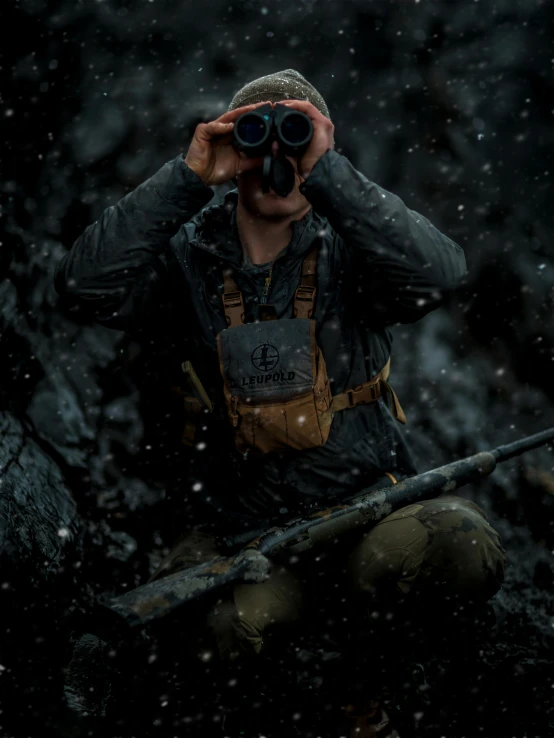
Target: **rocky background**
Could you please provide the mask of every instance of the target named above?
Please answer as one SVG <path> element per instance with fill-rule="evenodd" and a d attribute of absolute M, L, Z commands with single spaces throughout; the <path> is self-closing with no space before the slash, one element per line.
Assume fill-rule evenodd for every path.
<path fill-rule="evenodd" d="M 129 720 L 95 731 L 74 718 L 62 693 L 74 616 L 97 594 L 122 591 L 144 581 L 180 526 L 188 524 L 186 483 L 177 504 L 166 488 L 163 469 L 148 438 L 140 390 L 124 358 L 134 351 L 121 333 L 92 324 L 84 314 L 60 306 L 52 281 L 55 265 L 86 225 L 186 147 L 197 123 L 221 115 L 237 88 L 256 76 L 291 67 L 299 70 L 323 93 L 335 124 L 337 148 L 364 174 L 400 196 L 460 244 L 466 253 L 470 276 L 449 303 L 417 324 L 397 327 L 392 379 L 409 419 L 408 432 L 423 469 L 554 426 L 554 342 L 553 149 L 552 5 L 545 0 L 406 1 L 365 0 L 274 2 L 245 1 L 126 0 L 7 0 L 2 7 L 2 25 L 14 42 L 2 50 L 3 210 L 0 256 L 0 470 L 1 610 L 5 627 L 0 650 L 2 736 L 189 735 L 191 705 L 167 706 L 167 675 L 150 662 L 154 686 Z M 483 654 L 481 683 L 472 672 L 466 706 L 477 736 L 553 736 L 554 708 L 552 696 L 554 496 L 553 453 L 546 447 L 501 466 L 490 479 L 461 492 L 482 505 L 501 534 L 509 557 L 506 585 L 493 601 L 497 619 L 494 644 Z M 444 729 L 453 724 L 446 705 Z"/>

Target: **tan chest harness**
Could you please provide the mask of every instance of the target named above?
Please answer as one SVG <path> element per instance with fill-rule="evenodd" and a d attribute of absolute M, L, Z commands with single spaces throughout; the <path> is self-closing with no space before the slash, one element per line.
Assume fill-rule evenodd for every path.
<path fill-rule="evenodd" d="M 324 358 L 315 340 L 315 322 L 312 318 L 315 303 L 318 248 L 314 247 L 303 259 L 301 282 L 295 293 L 292 319 L 268 320 L 255 324 L 245 324 L 245 309 L 243 297 L 229 269 L 225 271 L 222 299 L 227 326 L 217 337 L 220 368 L 224 381 L 224 393 L 229 419 L 235 431 L 235 442 L 239 450 L 265 452 L 290 448 L 300 449 L 323 445 L 329 434 L 334 413 L 378 400 L 386 392 L 391 396 L 391 411 L 398 421 L 405 424 L 406 418 L 395 392 L 389 384 L 390 358 L 380 372 L 368 381 L 331 397 Z M 189 447 L 197 442 L 197 426 L 202 423 L 203 414 L 214 408 L 190 362 L 182 363 L 187 389 L 174 386 L 170 389 L 183 400 L 185 422 L 181 441 Z M 242 387 L 233 362 L 233 340 L 250 330 L 256 347 L 250 356 L 251 361 L 256 360 L 257 370 L 250 370 L 246 388 Z M 275 329 L 282 326 L 286 329 L 294 328 L 293 337 L 297 339 L 296 353 L 286 372 L 274 370 L 271 352 L 282 338 Z M 305 366 L 303 382 L 297 383 L 292 393 L 283 386 L 302 362 Z M 264 393 L 259 381 L 275 386 Z M 265 351 L 266 370 L 259 367 Z"/>
<path fill-rule="evenodd" d="M 391 397 L 391 411 L 399 422 L 406 423 L 406 418 L 395 392 L 387 381 L 390 370 L 390 358 L 380 372 L 370 380 L 331 397 L 324 357 L 315 340 L 315 322 L 312 318 L 315 303 L 318 247 L 314 247 L 303 260 L 301 282 L 294 294 L 293 319 L 267 320 L 246 324 L 244 299 L 229 269 L 225 271 L 222 299 L 228 328 L 217 335 L 218 352 L 229 419 L 234 429 L 237 448 L 243 452 L 255 450 L 262 453 L 289 448 L 302 449 L 322 445 L 326 442 L 334 413 L 364 404 L 375 402 L 386 391 Z"/>

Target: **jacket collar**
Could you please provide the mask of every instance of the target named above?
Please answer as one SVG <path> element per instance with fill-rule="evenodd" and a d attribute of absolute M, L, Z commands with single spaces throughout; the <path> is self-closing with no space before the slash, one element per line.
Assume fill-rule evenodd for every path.
<path fill-rule="evenodd" d="M 196 232 L 191 244 L 230 262 L 236 267 L 240 267 L 243 260 L 242 247 L 240 241 L 237 224 L 237 217 L 238 189 L 236 188 L 227 192 L 220 204 L 205 208 L 197 217 Z M 295 258 L 302 255 L 310 248 L 317 233 L 323 226 L 323 220 L 311 209 L 300 219 L 292 222 L 292 236 L 286 251 L 286 256 Z"/>

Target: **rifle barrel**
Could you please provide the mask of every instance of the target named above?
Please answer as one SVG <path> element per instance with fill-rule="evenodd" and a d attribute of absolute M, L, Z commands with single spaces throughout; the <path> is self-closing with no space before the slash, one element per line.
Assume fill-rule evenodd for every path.
<path fill-rule="evenodd" d="M 554 441 L 554 427 L 511 443 L 500 446 L 493 450 L 492 452 L 498 462 L 502 462 L 521 454 L 526 451 L 534 449 L 553 441 Z"/>

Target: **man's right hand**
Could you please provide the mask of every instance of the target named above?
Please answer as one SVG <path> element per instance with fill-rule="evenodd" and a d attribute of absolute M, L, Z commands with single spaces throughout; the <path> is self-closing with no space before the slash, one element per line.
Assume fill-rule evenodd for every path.
<path fill-rule="evenodd" d="M 220 184 L 229 181 L 243 172 L 263 165 L 263 157 L 252 158 L 237 150 L 232 146 L 233 138 L 233 129 L 235 121 L 244 113 L 268 103 L 260 102 L 229 111 L 214 121 L 207 123 L 198 124 L 184 162 L 209 186 Z"/>

